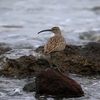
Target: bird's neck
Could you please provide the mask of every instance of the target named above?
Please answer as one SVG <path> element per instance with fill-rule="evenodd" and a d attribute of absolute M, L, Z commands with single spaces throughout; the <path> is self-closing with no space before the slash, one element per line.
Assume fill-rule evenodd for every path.
<path fill-rule="evenodd" d="M 62 36 L 61 32 L 58 32 L 53 34 L 55 34 L 55 36 Z"/>

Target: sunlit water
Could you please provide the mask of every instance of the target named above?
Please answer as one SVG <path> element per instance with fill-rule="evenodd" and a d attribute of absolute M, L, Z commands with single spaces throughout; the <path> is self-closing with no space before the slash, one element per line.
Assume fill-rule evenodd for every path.
<path fill-rule="evenodd" d="M 35 48 L 46 43 L 47 39 L 54 35 L 53 34 L 53 33 L 48 32 L 39 34 L 37 34 L 37 32 L 43 29 L 47 29 L 52 27 L 55 26 L 59 26 L 61 29 L 63 36 L 65 37 L 68 44 L 73 44 L 77 45 L 85 43 L 91 41 L 100 41 L 100 0 L 0 0 L 0 43 L 2 43 L 7 44 L 3 46 L 11 47 L 13 50 L 6 53 L 0 56 L 4 56 L 12 58 L 17 58 L 23 55 L 27 55 L 31 54 L 34 55 L 34 52 L 32 52 Z M 35 93 L 27 93 L 22 90 L 23 86 L 27 83 L 27 79 L 21 79 L 23 80 L 16 79 L 12 79 L 1 77 L 0 78 L 0 100 L 35 100 L 35 96 L 34 98 Z M 78 83 L 80 83 L 82 87 L 85 92 L 85 96 L 81 98 L 75 98 L 67 99 L 69 100 L 100 100 L 100 80 L 99 78 L 91 77 L 93 78 L 79 76 L 75 75 L 71 75 L 71 77 L 75 79 Z M 45 98 L 48 100 L 53 100 L 52 96 L 51 98 Z M 67 100 L 65 97 L 64 100 Z"/>

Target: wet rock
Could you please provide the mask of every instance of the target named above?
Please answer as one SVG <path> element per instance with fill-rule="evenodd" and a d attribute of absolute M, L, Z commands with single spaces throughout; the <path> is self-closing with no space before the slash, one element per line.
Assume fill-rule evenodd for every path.
<path fill-rule="evenodd" d="M 31 82 L 25 85 L 23 89 L 25 91 L 32 92 L 36 90 L 35 80 L 34 82 L 33 80 L 33 82 Z"/>
<path fill-rule="evenodd" d="M 91 42 L 85 45 L 75 46 L 77 45 L 67 45 L 64 51 L 58 52 L 53 52 L 49 55 L 51 55 L 51 57 L 47 57 L 45 54 L 46 57 L 38 57 L 30 55 L 31 56 L 23 56 L 17 59 L 10 59 L 8 58 L 5 65 L 4 64 L 3 69 L 0 69 L 0 75 L 4 75 L 8 77 L 15 77 L 13 76 L 20 77 L 25 77 L 30 76 L 30 77 L 37 74 L 37 72 L 42 71 L 40 70 L 46 68 L 50 67 L 50 61 L 53 65 L 57 65 L 62 72 L 65 73 L 71 73 L 83 75 L 93 75 L 100 74 L 100 43 L 95 42 Z M 43 51 L 43 46 L 42 46 L 38 48 L 34 51 L 40 53 L 44 55 Z"/>
<path fill-rule="evenodd" d="M 36 93 L 39 94 L 46 94 L 58 96 L 73 97 L 79 97 L 84 95 L 84 92 L 83 92 L 81 87 L 77 82 L 63 74 L 58 70 L 53 68 L 48 68 L 44 70 L 43 70 L 40 72 L 39 73 L 36 78 Z"/>
<path fill-rule="evenodd" d="M 9 44 L 1 43 L 0 44 L 0 69 L 5 63 L 5 57 L 2 55 L 11 50 L 11 48 L 7 45 Z"/>
<path fill-rule="evenodd" d="M 32 75 L 32 77 L 38 73 L 36 72 L 38 72 L 42 69 L 47 68 L 49 64 L 47 60 L 42 58 L 37 59 L 36 57 L 32 56 L 23 56 L 17 59 L 8 59 L 4 67 L 5 68 L 0 70 L 0 75 L 5 75 L 7 77 L 16 77 L 14 76 L 22 78 L 27 77 L 31 77 Z"/>
<path fill-rule="evenodd" d="M 0 55 L 5 53 L 6 52 L 11 50 L 11 48 L 7 46 L 8 45 L 4 43 L 0 43 Z"/>
<path fill-rule="evenodd" d="M 100 34 L 95 35 L 97 34 L 94 35 L 90 37 L 90 39 L 91 41 L 100 42 Z M 100 32 L 99 31 L 99 33 L 100 33 Z"/>
<path fill-rule="evenodd" d="M 65 72 L 70 73 L 72 73 L 84 75 L 93 75 L 100 74 L 100 43 L 96 42 L 90 42 L 85 45 L 76 46 L 74 45 L 67 45 L 64 51 L 60 52 L 55 52 L 51 53 L 52 63 L 59 66 L 60 70 L 65 73 Z M 41 49 L 42 47 L 40 49 L 40 51 L 37 48 L 38 53 L 39 52 L 42 51 L 44 50 L 42 49 Z"/>

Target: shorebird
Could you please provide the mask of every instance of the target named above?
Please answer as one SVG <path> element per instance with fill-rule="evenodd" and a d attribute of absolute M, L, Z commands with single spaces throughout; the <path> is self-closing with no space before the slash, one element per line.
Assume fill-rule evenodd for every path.
<path fill-rule="evenodd" d="M 49 31 L 54 33 L 54 36 L 48 39 L 48 40 L 44 47 L 44 53 L 49 54 L 55 51 L 59 52 L 57 51 L 63 51 L 65 49 L 66 45 L 66 41 L 64 37 L 62 36 L 61 31 L 59 27 L 54 27 L 50 29 L 43 30 L 37 33 L 40 34 L 38 33 Z"/>

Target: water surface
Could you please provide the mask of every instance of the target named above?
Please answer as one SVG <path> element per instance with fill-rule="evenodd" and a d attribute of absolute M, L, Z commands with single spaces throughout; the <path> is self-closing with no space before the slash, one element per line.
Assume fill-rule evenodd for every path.
<path fill-rule="evenodd" d="M 59 26 L 61 29 L 63 36 L 65 37 L 68 44 L 80 45 L 91 41 L 99 42 L 100 40 L 100 0 L 51 0 L 53 1 L 47 0 L 1 0 L 0 3 L 0 44 L 2 44 L 1 48 L 5 48 L 8 47 L 12 49 L 12 51 L 9 51 L 0 55 L 0 58 L 4 57 L 4 58 L 8 57 L 13 58 L 17 58 L 23 55 L 25 55 L 34 54 L 33 50 L 37 47 L 46 43 L 47 39 L 54 35 L 53 34 L 53 33 L 48 32 L 39 34 L 40 35 L 37 34 L 39 30 L 51 28 L 54 26 Z M 0 77 L 0 100 L 36 100 L 34 92 L 30 93 L 22 91 L 23 86 L 27 83 L 27 79 L 14 79 L 2 77 Z M 69 99 L 65 98 L 62 100 L 100 100 L 100 80 L 99 76 L 90 77 L 86 77 L 75 75 L 70 75 L 70 77 L 77 81 L 82 87 L 85 93 L 85 96 L 80 98 L 71 98 Z M 40 99 L 50 100 L 54 100 L 54 98 L 50 97 L 40 97 Z M 3 63 L 0 63 L 1 68 Z"/>

